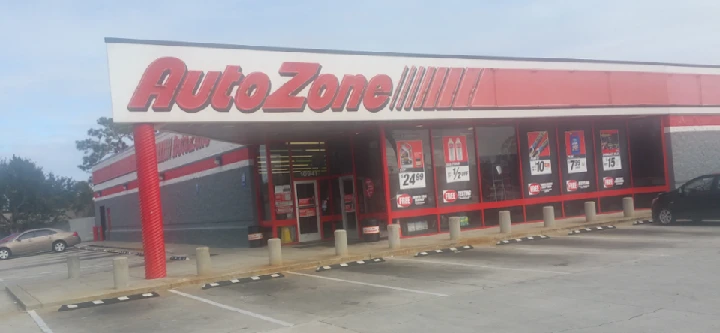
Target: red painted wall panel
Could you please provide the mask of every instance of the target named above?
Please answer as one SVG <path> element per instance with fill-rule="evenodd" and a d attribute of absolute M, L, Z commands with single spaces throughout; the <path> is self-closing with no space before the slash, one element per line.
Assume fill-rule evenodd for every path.
<path fill-rule="evenodd" d="M 668 74 L 667 77 L 668 103 L 672 105 L 701 105 L 700 82 L 698 75 L 686 74 Z"/>
<path fill-rule="evenodd" d="M 547 107 L 598 106 L 610 104 L 606 72 L 595 71 L 526 70 L 510 69 L 500 69 L 495 73 L 496 83 L 497 104 L 501 107 L 529 107 L 536 106 Z"/>
<path fill-rule="evenodd" d="M 666 74 L 660 73 L 620 72 L 610 72 L 610 89 L 612 105 L 617 106 L 632 106 L 655 105 L 668 105 L 668 98 L 666 80 Z"/>
<path fill-rule="evenodd" d="M 703 105 L 720 105 L 720 76 L 716 75 L 700 75 L 701 95 Z"/>

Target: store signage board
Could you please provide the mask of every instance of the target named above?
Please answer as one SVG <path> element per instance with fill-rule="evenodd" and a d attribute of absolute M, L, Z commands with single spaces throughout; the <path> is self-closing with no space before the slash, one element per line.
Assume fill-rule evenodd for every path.
<path fill-rule="evenodd" d="M 107 48 L 114 121 L 127 123 L 268 122 L 363 121 L 541 117 L 554 116 L 692 113 L 718 113 L 719 101 L 711 107 L 693 107 L 677 102 L 684 108 L 669 108 L 661 102 L 647 104 L 647 100 L 660 101 L 667 100 L 668 89 L 643 90 L 643 96 L 634 93 L 622 106 L 610 95 L 622 93 L 621 84 L 643 84 L 648 81 L 641 74 L 626 76 L 630 72 L 650 72 L 659 80 L 665 80 L 668 66 L 568 61 L 509 60 L 460 57 L 382 54 L 353 54 L 336 51 L 258 48 L 166 42 L 148 42 L 108 39 Z M 720 82 L 720 70 L 709 68 L 671 67 L 683 75 L 704 74 Z M 616 90 L 607 72 L 623 76 Z M 547 90 L 528 89 L 531 87 L 552 87 Z M 702 93 L 712 94 L 711 84 Z M 498 108 L 505 109 L 501 112 L 486 112 Z"/>

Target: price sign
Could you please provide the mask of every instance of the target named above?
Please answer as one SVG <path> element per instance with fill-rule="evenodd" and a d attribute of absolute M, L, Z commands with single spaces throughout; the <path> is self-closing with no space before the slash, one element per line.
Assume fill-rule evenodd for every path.
<path fill-rule="evenodd" d="M 567 161 L 567 166 L 568 174 L 577 173 L 582 173 L 587 172 L 587 169 L 586 158 L 568 158 Z"/>
<path fill-rule="evenodd" d="M 425 178 L 425 172 L 399 172 L 399 181 L 400 189 L 407 189 L 424 188 L 426 187 Z"/>
<path fill-rule="evenodd" d="M 547 175 L 552 173 L 550 160 L 535 160 L 530 162 L 531 174 L 534 175 Z"/>
<path fill-rule="evenodd" d="M 446 182 L 449 183 L 455 182 L 470 181 L 470 175 L 469 166 L 451 166 L 446 168 Z"/>
<path fill-rule="evenodd" d="M 603 158 L 603 169 L 604 171 L 613 170 L 620 170 L 622 169 L 621 160 L 619 156 L 606 156 L 604 157 Z"/>

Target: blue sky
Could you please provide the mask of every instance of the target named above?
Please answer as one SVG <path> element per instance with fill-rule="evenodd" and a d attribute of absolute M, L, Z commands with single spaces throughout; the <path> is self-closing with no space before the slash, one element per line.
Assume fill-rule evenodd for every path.
<path fill-rule="evenodd" d="M 98 117 L 111 115 L 104 37 L 116 37 L 297 47 L 384 51 L 538 57 L 563 57 L 720 64 L 720 19 L 720 0 L 528 0 L 466 1 L 454 0 L 432 1 L 417 0 L 351 1 L 185 1 L 133 1 L 18 1 L 0 0 L 0 158 L 16 155 L 31 158 L 46 170 L 84 180 L 88 175 L 76 168 L 82 156 L 74 147 L 74 141 L 82 138 Z"/>

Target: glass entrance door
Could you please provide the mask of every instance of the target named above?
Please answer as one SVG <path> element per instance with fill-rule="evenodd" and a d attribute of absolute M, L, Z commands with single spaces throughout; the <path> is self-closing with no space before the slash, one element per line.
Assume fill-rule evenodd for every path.
<path fill-rule="evenodd" d="M 359 237 L 358 232 L 355 202 L 356 204 L 353 177 L 351 176 L 340 177 L 340 190 L 342 201 L 342 209 L 343 227 L 347 232 L 347 237 L 350 239 L 356 239 Z"/>
<path fill-rule="evenodd" d="M 299 238 L 299 242 L 306 242 L 320 240 L 321 236 L 319 230 L 320 226 L 319 211 L 317 193 L 317 181 L 294 181 L 297 212 L 297 221 Z"/>

